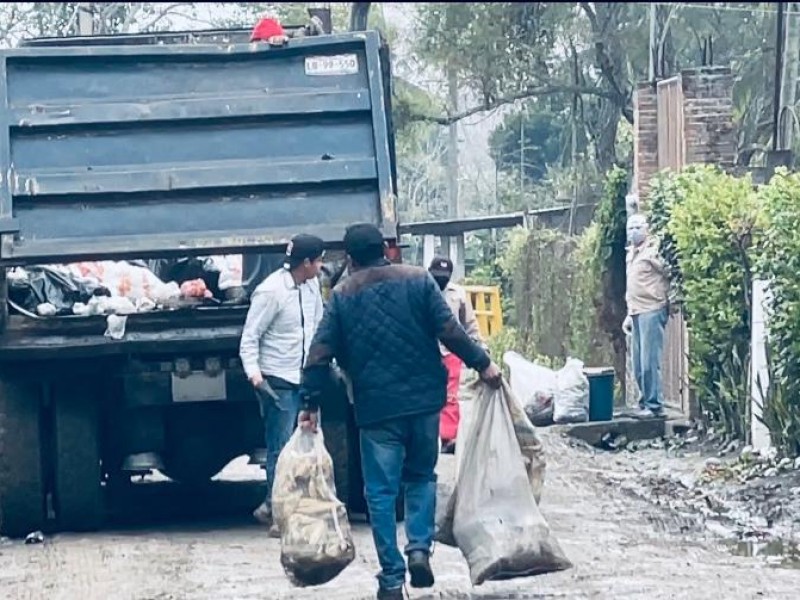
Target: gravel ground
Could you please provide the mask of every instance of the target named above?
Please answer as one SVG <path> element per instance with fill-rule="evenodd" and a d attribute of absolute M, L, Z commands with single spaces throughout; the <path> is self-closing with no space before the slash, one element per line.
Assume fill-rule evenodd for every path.
<path fill-rule="evenodd" d="M 695 522 L 685 523 L 679 515 L 629 494 L 619 482 L 637 475 L 635 455 L 590 454 L 572 446 L 556 432 L 543 432 L 549 465 L 541 509 L 575 568 L 562 573 L 471 587 L 465 563 L 458 550 L 438 545 L 432 559 L 438 582 L 432 591 L 410 590 L 410 598 L 589 598 L 694 599 L 797 598 L 798 571 L 771 566 L 762 559 L 735 556 L 701 530 Z M 19 542 L 0 541 L 0 598 L 85 600 L 176 599 L 322 598 L 326 600 L 374 598 L 378 567 L 367 525 L 355 524 L 357 559 L 337 579 L 319 588 L 297 590 L 290 585 L 279 564 L 279 541 L 268 538 L 264 530 L 250 522 L 246 509 L 224 519 L 205 515 L 199 509 L 197 518 L 159 523 L 145 515 L 144 524 L 113 527 L 99 533 L 84 535 L 67 534 L 48 537 L 44 544 L 27 546 Z M 261 474 L 240 459 L 227 467 L 224 478 L 243 479 Z M 441 483 L 452 481 L 454 457 L 443 456 L 439 467 Z M 203 505 L 204 497 L 188 501 Z M 163 502 L 174 502 L 165 493 Z"/>

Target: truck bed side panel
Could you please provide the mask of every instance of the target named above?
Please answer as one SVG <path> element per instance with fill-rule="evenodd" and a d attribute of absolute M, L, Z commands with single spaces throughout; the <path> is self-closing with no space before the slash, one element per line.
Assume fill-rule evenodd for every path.
<path fill-rule="evenodd" d="M 0 262 L 15 265 L 105 257 L 121 258 L 223 252 L 281 246 L 297 231 L 315 233 L 331 243 L 341 240 L 346 225 L 355 222 L 374 222 L 391 238 L 396 232 L 385 93 L 377 33 L 368 32 L 292 40 L 286 48 L 272 48 L 264 44 L 66 47 L 30 47 L 0 52 L 0 234 Z"/>

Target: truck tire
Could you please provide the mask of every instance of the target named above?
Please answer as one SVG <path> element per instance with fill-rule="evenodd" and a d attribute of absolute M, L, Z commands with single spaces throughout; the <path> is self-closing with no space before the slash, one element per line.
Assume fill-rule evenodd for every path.
<path fill-rule="evenodd" d="M 221 402 L 207 403 L 195 403 L 179 406 L 170 406 L 166 414 L 166 448 L 163 456 L 164 474 L 174 481 L 188 485 L 200 485 L 206 483 L 223 469 L 232 460 L 240 454 L 236 449 L 236 436 L 240 435 L 235 407 Z"/>
<path fill-rule="evenodd" d="M 90 531 L 99 529 L 103 523 L 105 515 L 105 504 L 101 480 L 102 474 L 99 429 L 99 396 L 88 393 L 86 381 L 58 381 L 53 384 L 54 485 L 54 504 L 58 528 L 62 531 Z"/>
<path fill-rule="evenodd" d="M 44 479 L 42 470 L 40 421 L 41 407 L 41 388 L 38 384 L 19 381 L 0 376 L 0 534 L 10 537 L 23 537 L 29 533 L 43 528 L 45 519 Z"/>
<path fill-rule="evenodd" d="M 174 481 L 182 484 L 194 486 L 201 485 L 208 482 L 226 466 L 232 458 L 228 453 L 222 454 L 213 448 L 209 448 L 209 441 L 192 437 L 184 440 L 184 445 L 172 447 L 168 447 L 167 454 L 164 460 L 164 474 Z M 196 444 L 190 443 L 196 440 Z"/>

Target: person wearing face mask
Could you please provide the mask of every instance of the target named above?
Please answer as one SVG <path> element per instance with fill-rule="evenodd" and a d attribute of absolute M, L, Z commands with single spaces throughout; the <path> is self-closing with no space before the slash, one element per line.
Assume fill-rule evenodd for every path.
<path fill-rule="evenodd" d="M 660 255 L 657 240 L 650 237 L 646 218 L 640 214 L 634 214 L 628 220 L 626 229 L 629 243 L 626 262 L 626 298 L 628 315 L 623 324 L 624 333 L 632 336 L 632 365 L 636 382 L 640 393 L 638 411 L 633 415 L 639 418 L 662 417 L 664 409 L 661 375 L 661 367 L 665 329 L 669 316 L 668 298 L 669 280 L 666 267 Z"/>
<path fill-rule="evenodd" d="M 465 289 L 451 281 L 453 270 L 453 265 L 450 259 L 442 257 L 435 257 L 429 267 L 429 271 L 443 294 L 444 298 L 454 315 L 472 340 L 486 350 L 487 348 L 481 337 L 477 320 Z M 444 346 L 439 344 L 443 362 L 448 373 L 447 394 L 447 401 L 440 414 L 440 436 L 443 453 L 453 453 L 455 448 L 455 442 L 460 416 L 460 410 L 458 401 L 462 366 L 462 361 Z"/>

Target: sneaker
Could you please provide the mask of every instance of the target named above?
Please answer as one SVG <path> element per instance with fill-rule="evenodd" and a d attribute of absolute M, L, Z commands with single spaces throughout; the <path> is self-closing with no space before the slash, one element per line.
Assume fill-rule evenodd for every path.
<path fill-rule="evenodd" d="M 390 589 L 379 588 L 377 595 L 377 600 L 404 600 L 403 587 L 398 588 Z"/>
<path fill-rule="evenodd" d="M 264 502 L 255 509 L 252 514 L 253 516 L 260 524 L 268 526 L 272 524 L 272 516 L 271 507 Z"/>
<path fill-rule="evenodd" d="M 663 418 L 663 411 L 654 411 L 648 408 L 643 408 L 634 412 L 632 415 L 633 418 L 642 420 L 647 419 Z"/>
<path fill-rule="evenodd" d="M 415 588 L 427 588 L 434 586 L 434 577 L 429 560 L 429 556 L 426 552 L 420 551 L 411 551 L 408 556 L 408 569 L 411 579 L 411 586 Z"/>

